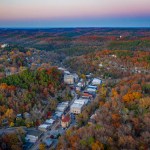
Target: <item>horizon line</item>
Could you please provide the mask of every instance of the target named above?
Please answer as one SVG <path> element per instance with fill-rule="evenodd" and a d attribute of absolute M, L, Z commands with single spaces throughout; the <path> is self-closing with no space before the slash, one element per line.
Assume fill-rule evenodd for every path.
<path fill-rule="evenodd" d="M 68 27 L 0 27 L 0 29 L 60 29 L 67 28 L 65 29 L 69 28 L 67 29 L 80 28 L 150 28 L 150 26 L 141 27 L 137 26 L 127 26 L 129 27 L 124 26 L 116 27 L 118 26 L 114 27 L 109 26 L 111 27 L 96 27 L 92 26 L 86 27 L 82 26 L 84 27 L 77 27 L 79 26 L 75 27 L 70 27 L 72 26 Z"/>

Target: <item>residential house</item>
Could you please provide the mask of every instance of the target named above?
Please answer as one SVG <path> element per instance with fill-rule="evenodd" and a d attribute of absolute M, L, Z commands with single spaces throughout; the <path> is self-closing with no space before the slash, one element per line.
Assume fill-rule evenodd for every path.
<path fill-rule="evenodd" d="M 51 138 L 47 138 L 42 142 L 47 146 L 45 147 L 50 147 L 53 143 L 52 139 Z"/>
<path fill-rule="evenodd" d="M 39 131 L 40 130 L 31 129 L 27 129 L 27 131 L 26 135 L 25 140 L 29 142 L 34 143 L 42 136 L 43 132 Z"/>
<path fill-rule="evenodd" d="M 94 78 L 92 82 L 92 85 L 98 85 L 102 84 L 102 80 L 97 78 Z"/>
<path fill-rule="evenodd" d="M 61 124 L 62 128 L 66 128 L 70 125 L 71 119 L 69 114 L 65 116 L 63 115 L 61 120 Z"/>
<path fill-rule="evenodd" d="M 46 132 L 50 129 L 51 125 L 49 124 L 42 124 L 37 128 L 41 131 Z"/>

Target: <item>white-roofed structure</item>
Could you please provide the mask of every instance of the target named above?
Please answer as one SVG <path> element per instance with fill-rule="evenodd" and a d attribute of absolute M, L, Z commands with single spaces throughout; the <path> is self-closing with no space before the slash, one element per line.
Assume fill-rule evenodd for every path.
<path fill-rule="evenodd" d="M 63 114 L 63 112 L 57 111 L 56 110 L 55 115 L 60 118 Z"/>
<path fill-rule="evenodd" d="M 71 105 L 70 109 L 71 113 L 78 114 L 80 114 L 81 113 L 84 106 L 88 104 L 89 100 L 90 99 L 84 98 L 79 98 L 81 99 L 76 99 L 72 105 Z"/>
<path fill-rule="evenodd" d="M 45 124 L 41 124 L 38 128 L 39 130 L 45 132 L 49 130 L 51 126 L 52 125 Z"/>
<path fill-rule="evenodd" d="M 53 119 L 48 119 L 44 122 L 51 125 L 56 121 Z"/>
<path fill-rule="evenodd" d="M 88 99 L 80 98 L 81 99 L 77 99 L 73 102 L 75 103 L 85 105 L 90 101 Z"/>
<path fill-rule="evenodd" d="M 80 114 L 82 111 L 83 105 L 78 103 L 73 103 L 70 108 L 71 113 L 78 114 Z"/>
<path fill-rule="evenodd" d="M 87 88 L 87 90 L 85 91 L 90 92 L 96 92 L 97 90 L 93 88 Z"/>
<path fill-rule="evenodd" d="M 98 85 L 102 84 L 102 80 L 97 78 L 94 78 L 92 82 L 92 85 Z"/>
<path fill-rule="evenodd" d="M 74 76 L 70 74 L 65 74 L 64 77 L 64 83 L 69 84 L 74 84 L 75 80 L 74 81 Z"/>
<path fill-rule="evenodd" d="M 66 70 L 64 72 L 65 75 L 70 75 L 70 72 Z"/>

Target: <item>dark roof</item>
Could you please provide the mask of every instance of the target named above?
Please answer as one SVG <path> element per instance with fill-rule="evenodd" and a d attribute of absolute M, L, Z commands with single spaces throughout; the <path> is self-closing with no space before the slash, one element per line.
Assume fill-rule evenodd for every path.
<path fill-rule="evenodd" d="M 40 135 L 44 132 L 38 130 L 32 129 L 28 129 L 26 130 L 28 135 L 30 135 L 39 136 L 37 137 L 42 136 Z"/>

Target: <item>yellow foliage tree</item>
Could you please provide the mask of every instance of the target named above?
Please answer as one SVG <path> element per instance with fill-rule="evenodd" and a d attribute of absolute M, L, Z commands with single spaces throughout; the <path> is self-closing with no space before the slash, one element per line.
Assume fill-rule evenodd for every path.
<path fill-rule="evenodd" d="M 136 99 L 140 99 L 142 96 L 142 94 L 138 92 L 133 92 L 131 93 L 127 93 L 127 94 L 123 96 L 123 101 L 126 102 L 130 102 L 135 100 Z"/>
<path fill-rule="evenodd" d="M 104 148 L 103 144 L 98 141 L 97 141 L 93 143 L 92 146 L 92 150 L 104 150 Z"/>
<path fill-rule="evenodd" d="M 12 127 L 14 127 L 14 123 L 12 121 L 9 126 Z"/>
<path fill-rule="evenodd" d="M 41 143 L 39 146 L 39 150 L 45 150 L 46 148 L 44 143 Z"/>

